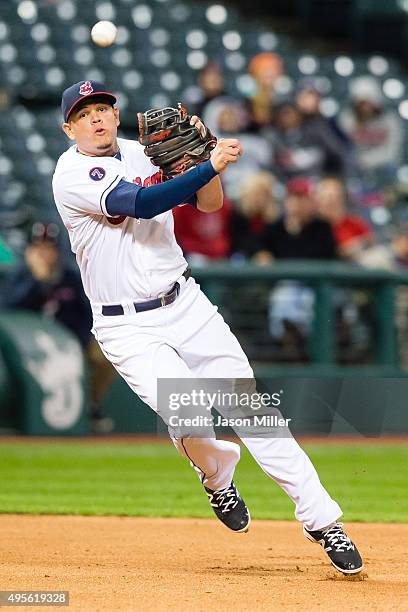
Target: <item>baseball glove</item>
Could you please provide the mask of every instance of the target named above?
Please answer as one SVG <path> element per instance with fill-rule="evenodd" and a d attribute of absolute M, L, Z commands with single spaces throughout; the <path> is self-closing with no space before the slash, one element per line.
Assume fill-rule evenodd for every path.
<path fill-rule="evenodd" d="M 208 129 L 203 137 L 198 129 L 190 124 L 191 117 L 179 102 L 178 108 L 167 107 L 162 109 L 152 109 L 142 113 L 138 113 L 138 121 L 140 134 L 139 139 L 140 143 L 145 146 L 144 152 L 151 160 L 153 164 L 161 168 L 164 180 L 183 173 L 193 167 L 209 159 L 211 151 L 215 146 L 217 141 Z"/>

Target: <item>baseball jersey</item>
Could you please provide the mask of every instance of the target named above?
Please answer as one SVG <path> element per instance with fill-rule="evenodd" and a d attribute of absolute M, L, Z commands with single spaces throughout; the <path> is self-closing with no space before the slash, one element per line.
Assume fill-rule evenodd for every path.
<path fill-rule="evenodd" d="M 55 202 L 63 222 L 68 231 L 72 249 L 76 256 L 85 292 L 93 305 L 114 304 L 146 300 L 168 291 L 185 270 L 187 263 L 174 235 L 173 215 L 171 211 L 160 214 L 151 219 L 138 219 L 127 217 L 110 217 L 106 209 L 106 198 L 122 179 L 144 187 L 161 182 L 161 174 L 144 153 L 143 147 L 136 141 L 118 138 L 120 155 L 113 157 L 92 157 L 81 154 L 74 145 L 61 155 L 57 163 L 52 182 Z"/>

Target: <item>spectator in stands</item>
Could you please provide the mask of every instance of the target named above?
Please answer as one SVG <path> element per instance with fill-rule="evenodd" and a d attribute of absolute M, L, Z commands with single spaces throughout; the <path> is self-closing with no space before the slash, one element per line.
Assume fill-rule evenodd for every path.
<path fill-rule="evenodd" d="M 391 271 L 395 271 L 399 269 L 403 269 L 408 267 L 408 222 L 401 222 L 393 225 L 391 241 L 385 244 L 377 244 L 361 252 L 357 262 L 363 266 L 369 268 L 376 268 L 385 269 Z"/>
<path fill-rule="evenodd" d="M 317 202 L 312 181 L 307 178 L 301 177 L 289 180 L 287 184 L 287 193 L 284 204 L 284 214 L 280 219 L 267 226 L 264 235 L 264 250 L 270 254 L 270 258 L 283 259 L 336 259 L 336 243 L 330 224 L 319 217 Z"/>
<path fill-rule="evenodd" d="M 338 145 L 342 151 L 348 148 L 349 154 L 346 159 L 349 160 L 349 173 L 355 174 L 354 169 L 354 149 L 351 141 L 339 125 L 336 117 L 326 118 L 321 111 L 321 95 L 317 84 L 314 80 L 309 78 L 301 81 L 298 86 L 295 100 L 296 104 L 302 115 L 304 122 L 314 125 L 315 129 L 319 129 L 324 133 L 329 132 L 335 140 L 339 141 Z M 326 172 L 335 174 L 341 172 L 342 170 L 338 163 L 338 156 L 332 157 L 328 150 L 325 168 Z"/>
<path fill-rule="evenodd" d="M 195 105 L 193 109 L 189 109 L 190 114 L 195 114 L 202 118 L 210 129 L 215 129 L 215 123 L 218 112 L 218 103 L 226 98 L 226 94 L 224 88 L 224 77 L 220 66 L 214 61 L 209 61 L 199 73 L 198 78 L 198 83 L 200 90 L 201 96 Z"/>
<path fill-rule="evenodd" d="M 270 125 L 273 117 L 273 107 L 276 95 L 276 87 L 279 80 L 284 74 L 284 66 L 282 58 L 277 53 L 267 52 L 263 52 L 254 56 L 249 63 L 248 68 L 248 72 L 255 79 L 256 89 L 253 95 L 248 101 L 248 105 L 251 121 L 251 130 L 258 131 Z"/>
<path fill-rule="evenodd" d="M 257 261 L 262 262 L 262 255 L 257 255 L 263 251 L 264 243 L 264 235 L 266 227 L 277 219 L 279 212 L 278 203 L 275 195 L 276 179 L 272 174 L 265 170 L 249 176 L 241 185 L 238 203 L 232 213 L 231 227 L 232 247 L 232 254 L 235 259 L 255 257 Z"/>
<path fill-rule="evenodd" d="M 217 121 L 217 128 L 215 132 L 218 137 L 233 138 L 238 138 L 245 153 L 238 164 L 231 164 L 222 175 L 222 181 L 226 195 L 235 202 L 238 200 L 242 183 L 249 177 L 262 170 L 270 170 L 271 162 L 271 148 L 269 140 L 262 135 L 248 132 L 249 124 L 249 114 L 243 103 L 232 99 L 220 106 Z"/>
<path fill-rule="evenodd" d="M 173 210 L 175 233 L 178 244 L 180 245 L 187 260 L 194 265 L 201 265 L 210 260 L 222 259 L 228 257 L 231 249 L 230 228 L 231 205 L 225 197 L 223 207 L 210 215 L 203 213 L 191 206 L 185 205 L 177 207 Z"/>
<path fill-rule="evenodd" d="M 336 242 L 339 256 L 345 259 L 353 261 L 359 261 L 360 254 L 368 247 L 372 245 L 374 238 L 372 230 L 366 221 L 358 215 L 349 213 L 347 209 L 347 198 L 346 189 L 344 183 L 336 178 L 326 178 L 319 182 L 316 195 L 321 218 L 330 223 Z"/>
<path fill-rule="evenodd" d="M 294 100 L 288 99 L 279 103 L 275 108 L 275 115 L 272 130 L 268 133 L 273 150 L 273 169 L 279 178 L 285 181 L 295 177 L 308 176 L 317 179 L 321 177 L 327 169 L 330 163 L 335 165 L 340 174 L 346 174 L 348 149 L 325 124 L 312 121 L 305 121 Z"/>
<path fill-rule="evenodd" d="M 91 419 L 93 428 L 96 433 L 107 433 L 113 429 L 113 421 L 105 415 L 101 407 L 101 403 L 107 389 L 112 381 L 114 372 L 112 367 L 101 352 L 91 333 L 92 319 L 90 305 L 83 291 L 81 281 L 77 273 L 62 263 L 59 248 L 59 227 L 53 223 L 45 224 L 37 222 L 33 225 L 31 239 L 25 250 L 25 262 L 14 273 L 10 280 L 6 301 L 6 307 L 31 310 L 52 318 L 66 327 L 76 336 L 82 347 L 90 368 L 91 384 Z"/>
<path fill-rule="evenodd" d="M 372 176 L 379 171 L 384 173 L 384 179 L 387 181 L 394 178 L 396 167 L 401 158 L 403 129 L 398 115 L 393 111 L 384 109 L 384 102 L 378 81 L 374 77 L 368 76 L 355 78 L 351 83 L 350 87 L 351 107 L 343 111 L 340 117 L 340 124 L 355 146 L 358 165 L 363 172 Z"/>
<path fill-rule="evenodd" d="M 280 219 L 267 227 L 264 236 L 264 262 L 268 256 L 271 262 L 275 259 L 334 259 L 336 255 L 335 240 L 329 223 L 319 218 L 313 183 L 308 178 L 297 178 L 287 182 L 287 194 L 284 204 L 284 214 Z M 274 340 L 281 345 L 282 350 L 288 354 L 288 358 L 302 361 L 306 360 L 306 338 L 309 333 L 313 316 L 314 294 L 310 288 L 297 281 L 281 281 L 276 284 L 270 295 L 269 322 L 269 331 Z"/>

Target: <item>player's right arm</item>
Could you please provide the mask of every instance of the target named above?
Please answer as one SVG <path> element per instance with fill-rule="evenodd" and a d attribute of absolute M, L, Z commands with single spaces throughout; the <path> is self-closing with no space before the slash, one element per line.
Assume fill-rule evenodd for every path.
<path fill-rule="evenodd" d="M 55 199 L 73 212 L 83 212 L 96 215 L 115 216 L 124 216 L 136 218 L 150 219 L 179 205 L 193 199 L 194 194 L 205 186 L 221 172 L 228 164 L 236 160 L 239 154 L 235 141 L 228 147 L 228 141 L 223 141 L 214 150 L 211 159 L 199 165 L 191 170 L 164 183 L 145 187 L 128 182 L 123 178 L 121 162 L 114 158 L 97 158 L 87 157 L 81 158 L 69 156 L 58 165 L 53 181 Z"/>

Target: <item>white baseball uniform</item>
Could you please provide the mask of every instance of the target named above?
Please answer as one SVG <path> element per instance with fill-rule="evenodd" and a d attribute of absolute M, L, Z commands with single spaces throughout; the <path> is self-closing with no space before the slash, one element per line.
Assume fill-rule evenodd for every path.
<path fill-rule="evenodd" d="M 145 186 L 159 182 L 157 169 L 144 154 L 142 146 L 137 142 L 118 138 L 120 155 L 113 157 L 91 157 L 80 154 L 74 145 L 59 158 L 53 179 L 54 196 L 58 210 L 67 229 L 80 270 L 85 291 L 91 303 L 94 319 L 93 332 L 104 353 L 135 393 L 153 409 L 157 411 L 157 380 L 161 378 L 253 378 L 253 372 L 241 347 L 215 306 L 205 296 L 192 277 L 186 281 L 181 275 L 188 265 L 174 237 L 172 212 L 165 212 L 151 219 L 110 218 L 106 209 L 106 198 L 121 179 Z M 242 440 L 263 470 L 283 488 L 295 503 L 295 515 L 308 529 L 315 530 L 329 525 L 341 516 L 340 508 L 324 489 L 310 460 L 292 437 L 278 438 L 243 437 Z M 216 491 L 230 485 L 240 454 L 239 444 L 212 438 L 173 439 L 176 448 L 191 461 L 205 486 Z M 154 298 L 169 291 L 176 281 L 181 282 L 180 294 L 174 303 L 152 310 L 136 313 L 134 303 Z M 122 305 L 124 314 L 117 316 L 102 315 L 102 305 Z"/>

